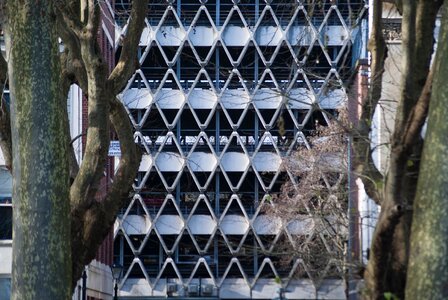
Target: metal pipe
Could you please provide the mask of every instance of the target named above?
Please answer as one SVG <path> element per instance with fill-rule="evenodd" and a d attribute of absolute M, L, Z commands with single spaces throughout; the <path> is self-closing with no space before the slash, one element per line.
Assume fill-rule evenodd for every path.
<path fill-rule="evenodd" d="M 114 300 L 118 300 L 118 280 L 115 279 L 114 292 Z"/>
<path fill-rule="evenodd" d="M 87 298 L 86 292 L 87 288 L 86 283 L 87 279 L 87 275 L 85 269 L 82 274 L 82 300 L 86 300 Z"/>

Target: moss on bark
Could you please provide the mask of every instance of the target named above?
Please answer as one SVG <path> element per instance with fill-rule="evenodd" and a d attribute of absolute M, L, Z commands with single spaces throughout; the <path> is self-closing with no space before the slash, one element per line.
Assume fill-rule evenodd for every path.
<path fill-rule="evenodd" d="M 8 21 L 6 30 L 7 50 L 9 57 L 8 65 L 11 95 L 11 120 L 13 147 L 13 200 L 14 210 L 13 245 L 12 299 L 69 299 L 71 295 L 70 225 L 69 218 L 69 197 L 68 190 L 69 184 L 67 162 L 67 140 L 63 130 L 64 126 L 62 116 L 64 110 L 59 83 L 60 72 L 58 42 L 53 9 L 51 1 L 18 1 L 12 0 L 7 2 L 8 8 Z"/>

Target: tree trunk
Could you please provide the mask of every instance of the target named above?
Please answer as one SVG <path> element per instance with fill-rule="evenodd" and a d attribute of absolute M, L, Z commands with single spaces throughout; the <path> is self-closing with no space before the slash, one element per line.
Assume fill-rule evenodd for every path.
<path fill-rule="evenodd" d="M 401 53 L 402 75 L 400 93 L 395 114 L 394 130 L 390 143 L 390 162 L 381 198 L 381 211 L 375 231 L 371 247 L 371 255 L 365 275 L 367 289 L 366 298 L 373 299 L 383 299 L 385 292 L 389 292 L 403 300 L 405 293 L 410 244 L 410 233 L 412 218 L 411 208 L 415 197 L 422 149 L 422 142 L 420 136 L 420 131 L 426 116 L 432 80 L 429 72 L 434 40 L 433 35 L 437 13 L 443 1 L 401 0 L 403 18 L 402 23 L 402 49 Z"/>
<path fill-rule="evenodd" d="M 414 203 L 413 222 L 411 234 L 411 250 L 408 271 L 406 294 L 406 299 L 448 299 L 448 293 L 448 172 L 448 165 L 446 161 L 448 154 L 448 124 L 445 119 L 448 114 L 448 86 L 445 81 L 448 76 L 448 58 L 446 54 L 448 50 L 448 6 L 444 6 L 443 19 L 438 42 L 438 47 L 435 65 L 434 82 L 429 110 L 429 117 L 428 126 L 423 153 L 416 197 Z"/>
<path fill-rule="evenodd" d="M 28 0 L 19 1 L 9 0 L 7 4 L 6 40 L 11 97 L 11 119 L 13 150 L 13 203 L 14 207 L 13 244 L 12 299 L 69 299 L 72 292 L 70 288 L 71 277 L 69 201 L 69 182 L 66 134 L 60 129 L 64 127 L 62 115 L 65 111 L 59 83 L 60 65 L 54 12 L 51 1 L 45 0 L 36 1 Z"/>

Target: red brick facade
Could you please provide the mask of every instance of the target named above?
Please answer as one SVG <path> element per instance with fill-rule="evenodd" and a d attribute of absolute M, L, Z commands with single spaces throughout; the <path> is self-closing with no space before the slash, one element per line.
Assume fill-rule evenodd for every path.
<path fill-rule="evenodd" d="M 359 60 L 351 87 L 348 95 L 349 99 L 348 104 L 348 117 L 350 122 L 354 125 L 358 123 L 360 116 L 363 102 L 367 99 L 368 89 L 368 70 L 369 68 L 367 60 Z M 351 240 L 351 252 L 353 261 L 359 261 L 361 256 L 360 249 L 360 232 L 361 228 L 359 220 L 360 220 L 358 205 L 358 186 L 356 182 L 356 174 L 351 173 L 350 190 L 350 199 L 351 203 L 350 220 L 352 225 Z M 353 153 L 352 155 L 351 160 L 353 159 Z"/>

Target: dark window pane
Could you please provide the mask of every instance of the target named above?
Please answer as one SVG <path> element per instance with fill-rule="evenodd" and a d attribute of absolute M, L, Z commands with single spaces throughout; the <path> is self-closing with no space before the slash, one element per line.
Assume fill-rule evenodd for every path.
<path fill-rule="evenodd" d="M 10 206 L 0 206 L 0 240 L 7 240 L 12 239 L 12 207 Z"/>

